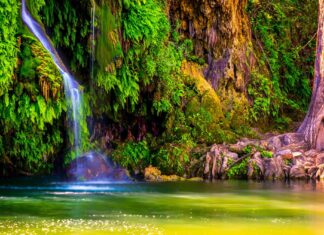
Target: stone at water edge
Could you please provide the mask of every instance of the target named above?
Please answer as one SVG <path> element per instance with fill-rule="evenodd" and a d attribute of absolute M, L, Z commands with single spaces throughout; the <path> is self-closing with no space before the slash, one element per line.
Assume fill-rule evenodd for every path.
<path fill-rule="evenodd" d="M 283 150 L 276 152 L 276 156 L 280 156 L 283 158 L 281 159 L 289 160 L 293 158 L 294 157 L 292 151 L 289 149 L 285 149 L 287 150 Z"/>
<path fill-rule="evenodd" d="M 262 179 L 264 176 L 265 172 L 264 163 L 260 152 L 256 152 L 251 158 L 248 162 L 248 169 L 247 173 L 248 179 Z"/>
<path fill-rule="evenodd" d="M 268 142 L 268 150 L 278 150 L 282 147 L 282 143 L 279 137 L 277 136 L 273 136 L 275 137 L 270 138 Z"/>
<path fill-rule="evenodd" d="M 115 164 L 109 159 L 107 157 L 95 152 L 91 152 L 77 158 L 72 161 L 67 168 L 66 172 L 68 179 L 73 180 L 80 180 L 84 181 L 97 180 L 105 180 L 124 181 L 130 179 L 127 171 L 120 167 Z"/>
<path fill-rule="evenodd" d="M 161 177 L 161 172 L 158 168 L 150 166 L 144 169 L 144 179 L 147 181 L 154 181 L 159 180 L 157 179 Z"/>
<path fill-rule="evenodd" d="M 144 180 L 150 182 L 159 182 L 178 181 L 182 181 L 186 180 L 193 181 L 202 181 L 202 178 L 198 177 L 187 179 L 186 178 L 175 175 L 162 175 L 160 170 L 158 168 L 151 166 L 149 166 L 144 169 Z"/>
<path fill-rule="evenodd" d="M 294 165 L 290 170 L 290 178 L 293 179 L 306 179 L 307 177 L 307 175 L 305 169 L 303 165 Z"/>

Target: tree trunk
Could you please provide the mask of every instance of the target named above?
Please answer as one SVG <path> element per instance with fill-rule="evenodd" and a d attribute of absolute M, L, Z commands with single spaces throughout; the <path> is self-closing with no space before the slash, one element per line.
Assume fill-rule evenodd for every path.
<path fill-rule="evenodd" d="M 319 0 L 319 11 L 317 37 L 317 44 L 314 77 L 313 90 L 312 97 L 309 109 L 307 114 L 301 126 L 299 127 L 298 132 L 304 134 L 305 141 L 309 143 L 312 148 L 316 148 L 318 150 L 324 150 L 324 49 L 324 0 Z"/>

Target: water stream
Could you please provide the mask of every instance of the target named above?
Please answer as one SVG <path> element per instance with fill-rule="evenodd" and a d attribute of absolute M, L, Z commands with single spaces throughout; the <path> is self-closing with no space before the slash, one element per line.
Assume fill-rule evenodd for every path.
<path fill-rule="evenodd" d="M 52 57 L 54 62 L 59 70 L 64 80 L 64 84 L 65 96 L 68 108 L 68 114 L 69 122 L 72 128 L 73 138 L 74 150 L 76 154 L 81 154 L 80 150 L 80 146 L 82 146 L 81 126 L 80 123 L 83 114 L 82 109 L 82 92 L 80 91 L 80 87 L 63 63 L 55 48 L 53 46 L 50 39 L 46 34 L 43 28 L 40 24 L 33 19 L 31 15 L 26 6 L 25 0 L 22 0 L 22 18 L 23 22 L 27 25 L 30 30 L 45 48 L 49 52 Z"/>

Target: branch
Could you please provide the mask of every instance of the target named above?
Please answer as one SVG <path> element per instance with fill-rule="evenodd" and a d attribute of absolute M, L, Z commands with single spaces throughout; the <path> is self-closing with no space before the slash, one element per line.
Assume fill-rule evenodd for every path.
<path fill-rule="evenodd" d="M 301 51 L 307 47 L 315 38 L 317 35 L 317 31 L 312 37 L 299 51 Z"/>
<path fill-rule="evenodd" d="M 224 171 L 225 172 L 231 169 L 232 167 L 241 162 L 245 159 L 249 157 L 255 153 L 253 152 L 251 153 L 249 153 L 243 156 L 237 160 L 227 167 Z"/>

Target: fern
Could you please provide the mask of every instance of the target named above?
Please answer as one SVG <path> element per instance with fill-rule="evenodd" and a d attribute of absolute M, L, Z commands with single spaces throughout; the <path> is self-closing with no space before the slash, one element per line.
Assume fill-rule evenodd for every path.
<path fill-rule="evenodd" d="M 14 74 L 14 69 L 16 65 L 17 57 L 17 40 L 16 35 L 18 28 L 18 24 L 17 20 L 19 15 L 19 6 L 17 0 L 2 0 L 0 3 L 0 69 L 0 96 L 6 93 L 11 86 Z"/>
<path fill-rule="evenodd" d="M 19 169 L 33 173 L 44 172 L 50 172 L 52 165 L 53 157 L 59 150 L 63 142 L 62 133 L 61 115 L 65 109 L 65 102 L 61 94 L 62 78 L 52 60 L 50 55 L 46 51 L 32 36 L 21 35 L 21 50 L 18 57 L 22 62 L 18 69 L 16 79 L 12 81 L 12 88 L 0 97 L 0 125 L 4 127 L 0 131 L 0 138 L 2 142 L 0 147 L 3 154 Z M 44 90 L 44 81 L 48 85 L 48 89 L 52 91 L 50 97 Z M 56 89 L 56 95 L 52 92 Z M 43 80 L 43 83 L 38 82 Z"/>

